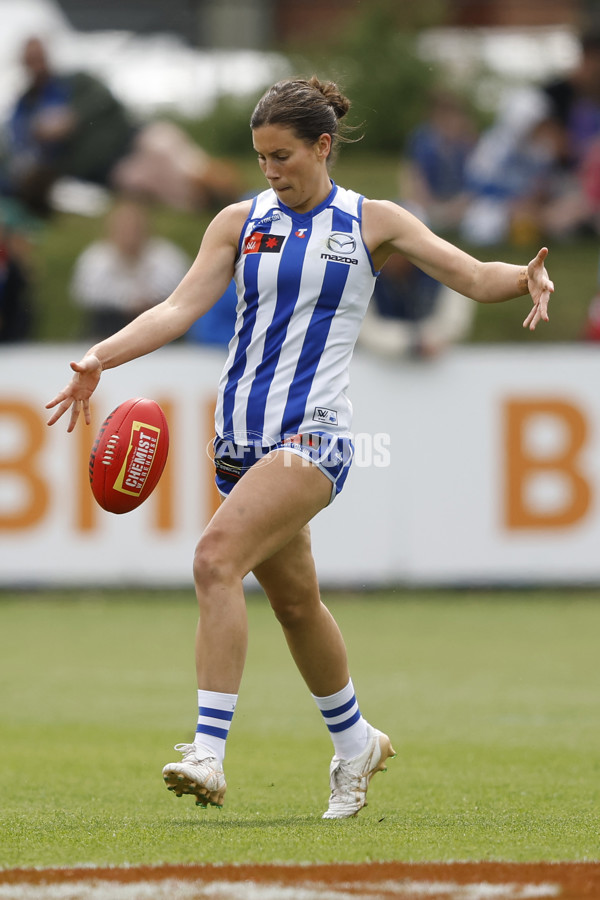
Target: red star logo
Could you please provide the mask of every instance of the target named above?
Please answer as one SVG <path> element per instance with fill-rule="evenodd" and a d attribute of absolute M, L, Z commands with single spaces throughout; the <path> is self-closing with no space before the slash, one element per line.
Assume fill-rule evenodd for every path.
<path fill-rule="evenodd" d="M 272 248 L 277 246 L 277 242 L 276 238 L 272 237 L 266 240 L 266 247 L 268 248 Z"/>

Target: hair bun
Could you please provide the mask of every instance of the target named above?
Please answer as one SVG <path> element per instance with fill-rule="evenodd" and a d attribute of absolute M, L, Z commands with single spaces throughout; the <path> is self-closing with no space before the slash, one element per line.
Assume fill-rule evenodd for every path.
<path fill-rule="evenodd" d="M 329 81 L 321 81 L 314 75 L 309 82 L 310 86 L 320 92 L 327 101 L 334 111 L 336 118 L 341 119 L 349 110 L 351 105 L 350 101 L 346 96 L 342 94 L 336 83 Z"/>

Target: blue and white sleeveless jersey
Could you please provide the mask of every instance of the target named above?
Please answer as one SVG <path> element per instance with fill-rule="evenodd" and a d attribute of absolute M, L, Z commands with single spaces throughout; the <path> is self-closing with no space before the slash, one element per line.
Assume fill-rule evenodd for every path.
<path fill-rule="evenodd" d="M 271 188 L 256 197 L 241 234 L 234 275 L 238 298 L 236 327 L 220 382 L 216 416 L 217 434 L 240 445 L 272 445 L 287 436 L 321 430 L 341 435 L 350 434 L 352 407 L 346 393 L 349 383 L 349 363 L 376 278 L 370 255 L 361 238 L 362 196 L 334 185 L 328 197 L 318 207 L 302 215 L 281 204 Z"/>

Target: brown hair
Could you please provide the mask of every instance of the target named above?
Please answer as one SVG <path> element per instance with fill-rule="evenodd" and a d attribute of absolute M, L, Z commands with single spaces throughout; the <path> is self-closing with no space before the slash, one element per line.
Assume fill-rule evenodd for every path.
<path fill-rule="evenodd" d="M 331 159 L 339 141 L 347 140 L 340 130 L 339 121 L 350 109 L 350 101 L 341 92 L 337 85 L 330 81 L 322 82 L 314 75 L 309 80 L 301 79 L 286 79 L 275 84 L 265 93 L 256 106 L 250 120 L 250 127 L 254 129 L 267 125 L 277 124 L 293 129 L 297 137 L 313 145 L 322 134 L 328 133 L 332 139 Z"/>

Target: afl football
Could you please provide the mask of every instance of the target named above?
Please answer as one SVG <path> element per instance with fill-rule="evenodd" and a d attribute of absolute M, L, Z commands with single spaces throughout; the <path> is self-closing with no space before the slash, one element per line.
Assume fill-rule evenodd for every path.
<path fill-rule="evenodd" d="M 155 401 L 143 398 L 126 400 L 110 413 L 102 424 L 91 451 L 89 463 L 89 475 L 92 492 L 99 505 L 108 512 L 120 514 L 132 511 L 147 499 L 157 485 L 166 463 L 169 445 L 168 425 L 163 410 Z"/>

